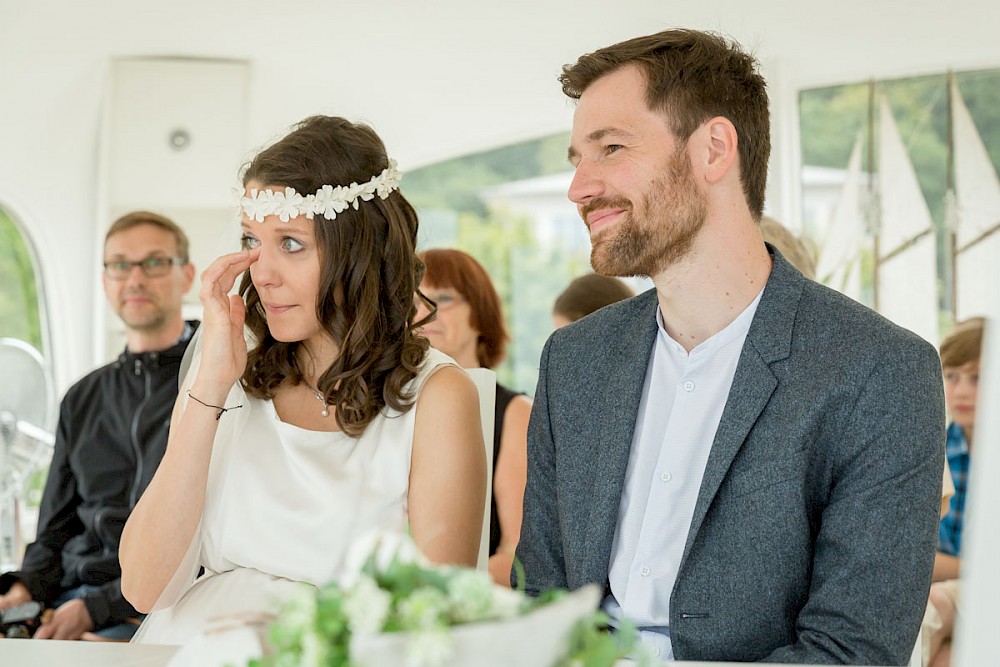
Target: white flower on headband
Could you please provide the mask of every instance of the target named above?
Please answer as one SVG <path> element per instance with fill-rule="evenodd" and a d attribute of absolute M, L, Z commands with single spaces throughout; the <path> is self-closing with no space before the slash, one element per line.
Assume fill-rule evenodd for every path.
<path fill-rule="evenodd" d="M 276 208 L 275 212 L 279 217 L 282 222 L 287 222 L 291 218 L 297 217 L 305 197 L 295 192 L 294 188 L 286 187 L 284 193 L 276 193 Z"/>
<path fill-rule="evenodd" d="M 360 201 L 362 200 L 367 201 L 373 198 L 373 192 L 367 192 L 365 188 L 369 184 L 359 185 L 357 183 L 353 183 L 346 188 L 346 199 L 352 203 L 354 209 L 358 210 Z"/>
<path fill-rule="evenodd" d="M 335 219 L 336 215 L 346 209 L 350 205 L 344 194 L 344 188 L 340 186 L 325 185 L 316 192 L 312 211 L 316 214 L 320 214 L 325 218 L 330 220 Z"/>
<path fill-rule="evenodd" d="M 268 205 L 261 193 L 254 187 L 250 192 L 250 196 L 242 196 L 240 199 L 240 206 L 249 219 L 255 220 L 258 222 L 263 222 L 265 217 L 269 214 L 267 210 Z"/>
<path fill-rule="evenodd" d="M 357 211 L 361 201 L 370 201 L 376 196 L 384 200 L 394 191 L 398 189 L 401 176 L 395 160 L 389 159 L 389 166 L 378 175 L 363 184 L 352 183 L 348 186 L 324 185 L 313 194 L 303 196 L 289 186 L 280 191 L 251 189 L 248 197 L 245 189 L 234 189 L 241 211 L 249 219 L 262 223 L 268 215 L 278 215 L 282 223 L 304 214 L 309 220 L 320 214 L 327 220 L 332 220 L 351 205 Z"/>
<path fill-rule="evenodd" d="M 382 171 L 376 181 L 376 194 L 382 199 L 387 198 L 394 188 L 398 186 L 398 183 L 401 178 L 401 174 L 396 168 L 396 161 L 389 159 L 389 167 Z"/>

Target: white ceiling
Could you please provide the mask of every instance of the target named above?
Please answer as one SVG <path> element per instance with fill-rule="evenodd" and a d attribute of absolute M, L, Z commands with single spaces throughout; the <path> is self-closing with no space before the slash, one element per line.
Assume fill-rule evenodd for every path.
<path fill-rule="evenodd" d="M 572 112 L 554 81 L 561 65 L 582 53 L 618 40 L 676 25 L 715 30 L 731 35 L 756 52 L 773 80 L 791 89 L 878 77 L 1000 65 L 1000 2 L 980 0 L 842 0 L 838 3 L 782 0 L 601 0 L 513 0 L 486 3 L 469 0 L 291 1 L 281 2 L 197 0 L 106 0 L 96 3 L 37 1 L 0 0 L 0 59 L 5 105 L 15 101 L 19 109 L 3 109 L 4 123 L 34 116 L 48 105 L 72 103 L 76 92 L 99 83 L 110 57 L 146 55 L 249 59 L 253 64 L 250 122 L 255 141 L 264 141 L 294 121 L 316 112 L 332 113 L 373 123 L 405 168 L 514 140 L 566 129 Z"/>

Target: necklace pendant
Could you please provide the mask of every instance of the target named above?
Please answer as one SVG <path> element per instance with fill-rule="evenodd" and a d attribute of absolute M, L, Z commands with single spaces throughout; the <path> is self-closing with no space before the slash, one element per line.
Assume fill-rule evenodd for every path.
<path fill-rule="evenodd" d="M 324 417 L 328 417 L 330 413 L 329 410 L 329 405 L 326 401 L 326 397 L 319 391 L 310 387 L 310 389 L 317 400 L 321 401 L 323 404 L 323 409 L 320 414 Z"/>

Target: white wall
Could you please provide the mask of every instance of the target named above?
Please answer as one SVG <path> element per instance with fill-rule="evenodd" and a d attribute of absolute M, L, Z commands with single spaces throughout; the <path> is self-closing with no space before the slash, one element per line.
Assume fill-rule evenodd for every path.
<path fill-rule="evenodd" d="M 799 87 L 908 74 L 1000 65 L 1000 40 L 995 39 L 998 11 L 996 0 L 968 0 L 946 3 L 935 0 L 844 0 L 838 3 L 724 0 L 619 0 L 509 0 L 502 2 L 388 0 L 364 3 L 327 0 L 275 2 L 200 0 L 103 0 L 98 3 L 0 0 L 0 198 L 25 224 L 41 255 L 51 314 L 58 390 L 95 364 L 92 318 L 99 303 L 99 232 L 109 221 L 97 219 L 98 137 L 110 60 L 120 56 L 184 56 L 247 59 L 252 65 L 248 110 L 248 149 L 278 134 L 290 123 L 313 113 L 332 113 L 373 123 L 404 170 L 450 156 L 562 130 L 570 125 L 571 109 L 554 81 L 561 65 L 583 53 L 618 40 L 672 26 L 714 29 L 732 35 L 757 52 L 771 78 L 776 101 L 788 106 Z M 795 219 L 781 208 L 795 203 L 794 149 L 777 146 L 772 209 L 784 221 Z M 794 111 L 776 111 L 777 140 L 788 142 L 795 134 Z M 240 156 L 233 156 L 233 181 Z"/>

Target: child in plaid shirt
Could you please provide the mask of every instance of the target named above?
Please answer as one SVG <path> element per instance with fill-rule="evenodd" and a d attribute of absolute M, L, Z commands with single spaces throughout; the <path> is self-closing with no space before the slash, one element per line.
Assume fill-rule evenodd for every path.
<path fill-rule="evenodd" d="M 984 325 L 984 318 L 972 318 L 958 324 L 941 345 L 940 350 L 944 379 L 946 408 L 951 419 L 947 432 L 946 455 L 955 490 L 947 510 L 940 523 L 938 552 L 936 556 L 928 609 L 923 630 L 923 645 L 924 664 L 939 667 L 950 665 L 951 646 L 950 642 L 959 608 L 959 581 L 960 557 L 968 472 L 975 425 L 980 362 Z"/>
<path fill-rule="evenodd" d="M 973 318 L 958 324 L 950 335 L 942 342 L 940 350 L 944 377 L 946 407 L 951 420 L 947 433 L 946 455 L 955 488 L 948 511 L 941 521 L 939 532 L 939 544 L 934 573 L 934 582 L 957 578 L 959 569 L 963 522 L 969 465 L 975 424 L 980 361 L 984 323 L 983 318 Z"/>

